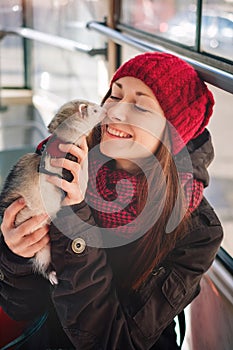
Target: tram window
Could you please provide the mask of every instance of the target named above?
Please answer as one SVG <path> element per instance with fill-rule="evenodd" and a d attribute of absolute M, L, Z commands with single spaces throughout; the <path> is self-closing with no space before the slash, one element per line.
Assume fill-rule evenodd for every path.
<path fill-rule="evenodd" d="M 232 60 L 233 58 L 233 12 L 232 3 L 230 9 L 230 3 L 228 3 L 228 7 L 223 7 L 221 1 L 216 3 L 215 1 L 204 0 L 203 5 L 203 11 L 201 31 L 201 50 Z"/>
<path fill-rule="evenodd" d="M 9 26 L 18 26 L 22 25 L 22 0 L 1 0 L 0 9 L 0 27 Z"/>
<path fill-rule="evenodd" d="M 5 87 L 23 87 L 24 83 L 23 51 L 22 44 L 22 39 L 14 37 L 4 37 L 0 42 L 0 64 L 2 76 L 1 77 L 1 85 Z M 0 9 L 0 29 L 5 27 L 22 26 L 22 11 L 21 0 L 1 0 Z"/>
<path fill-rule="evenodd" d="M 203 1 L 202 9 L 198 9 L 198 1 L 190 0 L 185 1 L 179 0 L 169 1 L 171 0 L 138 0 L 136 1 L 128 0 L 123 1 L 123 7 L 120 20 L 120 23 L 143 32 L 151 34 L 161 39 L 165 39 L 199 52 L 206 52 L 227 59 L 232 60 L 233 56 L 233 17 L 232 6 L 226 1 L 221 1 L 209 0 Z M 200 29 L 200 38 L 197 28 L 199 23 Z"/>
<path fill-rule="evenodd" d="M 50 1 L 32 0 L 33 16 L 33 28 L 36 30 L 56 35 L 74 40 L 81 43 L 93 45 L 93 44 L 98 46 L 100 38 L 95 32 L 86 29 L 86 23 L 91 20 L 102 21 L 107 16 L 108 4 L 107 0 L 99 0 L 91 1 L 81 0 L 69 1 L 65 0 L 59 1 Z"/>
<path fill-rule="evenodd" d="M 232 128 L 233 124 L 232 117 L 233 95 L 210 85 L 210 88 L 213 93 L 216 102 L 215 104 L 214 113 L 209 125 L 209 129 L 211 133 L 215 151 L 215 158 L 209 168 L 210 176 L 210 185 L 206 188 L 205 193 L 206 196 L 215 209 L 222 223 L 224 230 L 224 238 L 222 244 L 222 246 L 229 255 L 233 258 L 233 243 L 232 239 L 233 225 L 233 157 L 232 148 L 233 150 Z"/>
<path fill-rule="evenodd" d="M 193 46 L 195 42 L 195 31 L 193 26 L 189 22 L 188 18 L 191 17 L 195 22 L 196 12 L 195 14 L 196 1 L 188 0 L 185 2 L 181 0 L 172 1 L 166 0 L 153 1 L 147 0 L 137 0 L 136 2 L 131 0 L 127 0 L 123 2 L 121 22 L 137 29 L 157 35 L 162 36 L 175 41 L 178 41 L 189 46 Z"/>
<path fill-rule="evenodd" d="M 35 92 L 51 97 L 56 104 L 77 97 L 88 99 L 98 102 L 103 94 L 102 88 L 103 80 L 106 81 L 105 85 L 107 85 L 107 74 L 103 56 L 90 57 L 83 53 L 75 52 L 71 52 L 55 47 L 42 44 L 35 41 L 33 44 L 34 50 L 34 61 L 33 65 L 35 70 L 34 81 L 33 87 Z M 86 22 L 93 20 L 102 20 L 107 13 L 108 6 L 107 0 L 95 1 L 77 0 L 79 1 L 54 1 L 44 2 L 40 0 L 32 0 L 33 12 L 33 28 L 38 31 L 73 40 L 81 44 L 87 45 L 92 48 L 100 48 L 105 47 L 106 39 L 97 33 L 91 31 L 86 28 Z M 103 87 L 105 92 L 106 86 Z"/>
<path fill-rule="evenodd" d="M 1 62 L 0 63 L 2 75 L 1 80 L 1 85 L 5 87 L 24 87 L 24 75 L 23 58 L 23 54 L 22 39 L 15 37 L 5 37 L 0 44 L 0 58 Z"/>

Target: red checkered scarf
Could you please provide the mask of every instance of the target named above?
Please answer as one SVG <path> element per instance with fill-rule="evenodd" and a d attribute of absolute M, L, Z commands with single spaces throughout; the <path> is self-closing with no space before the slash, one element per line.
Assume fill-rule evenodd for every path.
<path fill-rule="evenodd" d="M 89 182 L 87 190 L 86 199 L 92 210 L 93 215 L 97 224 L 101 227 L 108 228 L 112 228 L 121 227 L 121 233 L 128 234 L 130 237 L 134 232 L 135 228 L 132 221 L 137 218 L 137 202 L 138 204 L 137 188 L 140 180 L 139 175 L 133 175 L 124 170 L 118 169 L 113 169 L 110 161 L 99 167 L 99 164 L 97 160 L 91 160 L 89 167 Z M 203 183 L 194 179 L 193 178 L 191 173 L 181 173 L 179 175 L 181 183 L 184 189 L 186 198 L 189 203 L 189 211 L 194 211 L 201 201 L 203 197 L 203 191 L 204 187 Z"/>
<path fill-rule="evenodd" d="M 138 199 L 137 192 L 140 179 L 138 175 L 133 175 L 124 170 L 118 169 L 113 169 L 110 162 L 102 164 L 100 159 L 98 159 L 99 153 L 96 158 L 90 157 L 89 168 L 89 181 L 87 190 L 86 199 L 92 210 L 96 222 L 100 227 L 109 228 L 121 228 L 121 233 L 131 236 L 134 234 L 135 228 L 133 222 L 137 217 L 137 209 Z M 193 212 L 199 205 L 203 197 L 204 186 L 202 182 L 194 179 L 191 173 L 179 173 L 179 177 L 185 193 L 185 197 L 187 201 L 190 212 Z M 36 152 L 41 155 L 50 137 L 39 144 Z M 120 188 L 118 187 L 120 183 Z"/>

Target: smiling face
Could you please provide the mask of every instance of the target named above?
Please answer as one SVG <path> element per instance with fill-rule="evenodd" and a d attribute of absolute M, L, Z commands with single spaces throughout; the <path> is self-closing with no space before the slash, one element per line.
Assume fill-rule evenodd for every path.
<path fill-rule="evenodd" d="M 102 123 L 102 134 L 100 148 L 102 153 L 116 160 L 117 167 L 129 170 L 133 161 L 136 159 L 147 157 L 155 153 L 159 145 L 165 128 L 166 122 L 163 111 L 158 102 L 151 89 L 140 80 L 133 77 L 123 77 L 113 83 L 110 97 L 105 102 L 104 106 L 107 111 L 107 116 Z"/>

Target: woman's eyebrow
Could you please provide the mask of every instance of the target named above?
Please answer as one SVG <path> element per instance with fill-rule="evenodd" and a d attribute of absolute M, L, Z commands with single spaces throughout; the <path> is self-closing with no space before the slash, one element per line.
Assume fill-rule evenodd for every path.
<path fill-rule="evenodd" d="M 151 97 L 151 96 L 145 93 L 139 91 L 135 93 L 137 94 L 135 95 L 140 96 L 144 96 L 152 98 Z"/>
<path fill-rule="evenodd" d="M 137 91 L 136 94 L 138 96 L 142 96 L 151 97 L 151 96 L 143 92 Z M 117 82 L 113 82 L 113 84 L 114 84 L 121 89 L 123 88 L 122 84 L 121 84 Z"/>
<path fill-rule="evenodd" d="M 122 84 L 115 82 L 112 83 L 117 86 L 121 89 L 122 89 Z"/>

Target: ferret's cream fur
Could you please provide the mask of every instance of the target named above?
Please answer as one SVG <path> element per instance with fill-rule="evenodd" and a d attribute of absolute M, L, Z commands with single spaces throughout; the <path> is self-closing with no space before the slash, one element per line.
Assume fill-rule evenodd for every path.
<path fill-rule="evenodd" d="M 21 196 L 25 199 L 26 207 L 20 211 L 16 218 L 15 227 L 28 219 L 36 215 L 46 213 L 51 217 L 33 230 L 35 230 L 53 219 L 61 208 L 61 204 L 64 196 L 63 191 L 46 180 L 46 174 L 38 172 L 38 170 L 43 159 L 43 167 L 47 171 L 62 177 L 62 168 L 52 167 L 50 163 L 51 157 L 45 150 L 41 156 L 35 153 L 29 153 L 20 158 L 9 174 L 6 180 L 0 195 L 0 214 L 3 215 L 6 208 L 15 200 Z M 79 145 L 80 137 L 84 135 L 88 135 L 95 125 L 99 123 L 104 117 L 104 113 L 103 108 L 93 103 L 87 101 L 73 100 L 63 105 L 58 111 L 48 126 L 48 130 L 65 143 L 67 142 Z M 49 244 L 35 254 L 32 260 L 34 270 L 50 280 L 53 285 L 58 283 L 55 271 L 49 271 L 51 259 L 50 252 L 50 246 Z"/>

